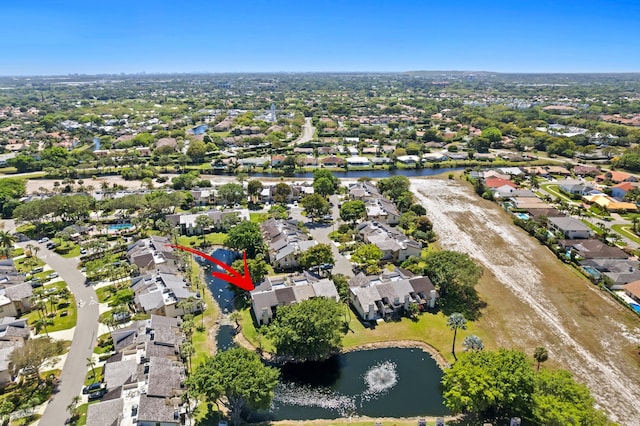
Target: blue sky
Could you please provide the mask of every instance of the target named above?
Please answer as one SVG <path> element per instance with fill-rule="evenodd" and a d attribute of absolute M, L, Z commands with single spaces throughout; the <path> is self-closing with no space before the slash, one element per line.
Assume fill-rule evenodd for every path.
<path fill-rule="evenodd" d="M 0 75 L 45 75 L 75 73 L 202 72 L 478 70 L 505 72 L 640 72 L 639 42 L 640 38 L 640 1 L 540 0 L 457 0 L 319 1 L 264 0 L 226 1 L 210 0 L 156 1 L 140 0 L 1 0 L 0 5 Z"/>

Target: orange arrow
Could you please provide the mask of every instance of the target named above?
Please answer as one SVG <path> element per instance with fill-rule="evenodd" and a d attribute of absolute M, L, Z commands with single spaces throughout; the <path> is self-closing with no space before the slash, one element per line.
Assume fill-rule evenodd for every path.
<path fill-rule="evenodd" d="M 251 279 L 246 258 L 246 250 L 243 254 L 244 266 L 244 275 L 232 268 L 228 265 L 221 261 L 216 259 L 209 255 L 193 248 L 177 245 L 167 244 L 167 246 L 192 253 L 205 259 L 219 266 L 228 272 L 228 274 L 217 272 L 212 272 L 212 276 L 228 282 L 242 289 L 249 291 L 253 290 L 255 287 Z"/>

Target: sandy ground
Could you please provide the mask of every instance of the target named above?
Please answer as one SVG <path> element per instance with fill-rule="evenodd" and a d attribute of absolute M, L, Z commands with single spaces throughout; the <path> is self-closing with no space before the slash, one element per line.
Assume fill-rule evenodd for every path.
<path fill-rule="evenodd" d="M 479 289 L 481 296 L 488 304 L 480 324 L 483 328 L 495 330 L 495 341 L 498 346 L 519 348 L 531 354 L 536 346 L 546 346 L 550 355 L 549 363 L 571 370 L 578 380 L 588 385 L 598 404 L 613 420 L 626 425 L 640 425 L 640 367 L 633 354 L 640 341 L 639 321 L 633 315 L 559 261 L 551 252 L 510 222 L 510 217 L 495 204 L 479 199 L 464 182 L 442 179 L 412 179 L 412 189 L 427 210 L 427 216 L 432 220 L 441 248 L 466 252 L 485 267 L 485 276 Z"/>

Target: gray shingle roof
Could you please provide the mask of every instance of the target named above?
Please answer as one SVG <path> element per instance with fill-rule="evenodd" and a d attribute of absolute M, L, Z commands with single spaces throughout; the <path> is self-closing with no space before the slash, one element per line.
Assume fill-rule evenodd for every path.
<path fill-rule="evenodd" d="M 117 426 L 122 416 L 124 402 L 122 398 L 120 398 L 89 405 L 88 407 L 86 425 L 89 426 Z"/>
<path fill-rule="evenodd" d="M 138 411 L 138 422 L 155 422 L 173 424 L 179 424 L 179 419 L 175 419 L 175 407 L 164 398 L 150 397 L 141 394 Z"/>

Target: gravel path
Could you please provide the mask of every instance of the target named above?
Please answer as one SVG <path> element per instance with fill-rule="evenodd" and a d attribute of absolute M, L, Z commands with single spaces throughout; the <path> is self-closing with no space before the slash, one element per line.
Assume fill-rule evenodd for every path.
<path fill-rule="evenodd" d="M 442 248 L 467 253 L 481 263 L 500 285 L 517 297 L 514 303 L 522 303 L 523 309 L 511 318 L 501 318 L 513 331 L 509 336 L 496 339 L 499 345 L 519 347 L 531 352 L 531 336 L 549 349 L 550 358 L 573 372 L 576 378 L 589 386 L 600 407 L 606 411 L 613 420 L 627 425 L 640 424 L 637 414 L 640 410 L 640 373 L 626 349 L 640 342 L 640 334 L 636 320 L 630 319 L 631 314 L 589 285 L 572 284 L 578 279 L 557 260 L 553 254 L 515 226 L 506 221 L 504 213 L 496 206 L 479 199 L 466 184 L 453 180 L 431 179 L 412 179 L 412 190 L 426 209 Z M 572 311 L 585 300 L 590 302 L 584 308 L 590 315 L 577 315 Z M 483 295 L 492 310 L 500 314 L 501 306 L 491 306 L 491 295 Z M 591 315 L 592 310 L 597 310 L 598 315 Z M 584 348 L 598 347 L 597 351 Z"/>

